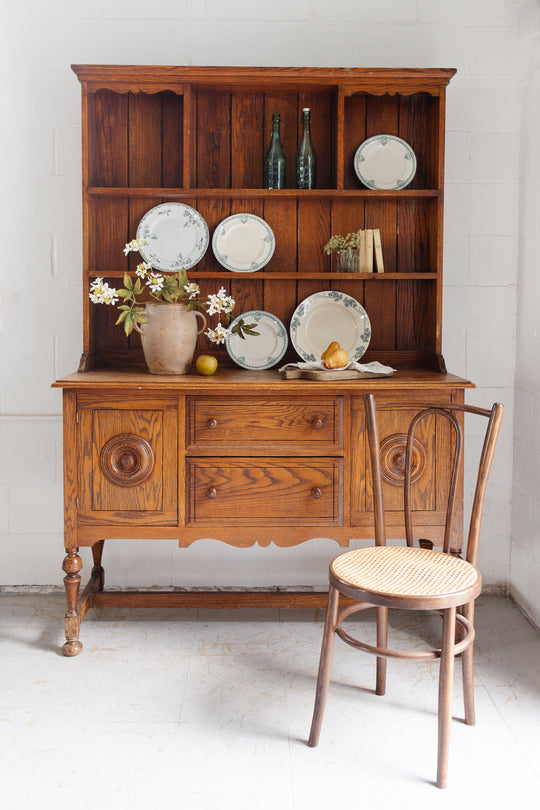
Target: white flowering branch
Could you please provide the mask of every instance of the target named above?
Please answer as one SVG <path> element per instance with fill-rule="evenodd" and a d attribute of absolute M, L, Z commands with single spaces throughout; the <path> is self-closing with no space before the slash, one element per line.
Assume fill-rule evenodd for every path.
<path fill-rule="evenodd" d="M 126 272 L 123 277 L 124 287 L 118 290 L 109 286 L 102 277 L 96 279 L 91 283 L 89 296 L 93 303 L 115 306 L 121 298 L 123 302 L 117 309 L 121 312 L 115 324 L 123 323 L 126 335 L 130 335 L 136 325 L 147 322 L 144 314 L 145 304 L 143 299 L 145 291 L 157 303 L 185 304 L 191 310 L 197 306 L 205 309 L 208 315 L 218 315 L 219 321 L 215 328 L 206 330 L 205 335 L 216 344 L 224 343 L 229 331 L 221 322 L 222 315 L 229 323 L 235 304 L 234 298 L 227 295 L 225 288 L 221 287 L 217 294 L 209 294 L 206 301 L 199 300 L 200 290 L 199 285 L 189 281 L 184 268 L 176 274 L 164 275 L 154 271 L 151 264 L 147 262 L 140 262 L 135 271 L 137 278 L 135 282 Z M 147 239 L 133 239 L 124 247 L 124 255 L 137 251 L 146 244 Z"/>

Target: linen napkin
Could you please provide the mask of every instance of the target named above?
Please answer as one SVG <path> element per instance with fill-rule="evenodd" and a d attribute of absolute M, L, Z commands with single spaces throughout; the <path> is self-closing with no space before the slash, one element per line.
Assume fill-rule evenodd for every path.
<path fill-rule="evenodd" d="M 355 370 L 362 372 L 372 373 L 380 375 L 391 375 L 396 369 L 382 364 L 377 361 L 373 361 L 366 364 L 362 364 L 356 361 L 351 361 L 346 365 L 337 369 L 327 369 L 322 361 L 315 361 L 313 362 L 307 362 L 289 363 L 279 369 L 279 373 L 289 369 L 313 370 L 332 371 Z"/>

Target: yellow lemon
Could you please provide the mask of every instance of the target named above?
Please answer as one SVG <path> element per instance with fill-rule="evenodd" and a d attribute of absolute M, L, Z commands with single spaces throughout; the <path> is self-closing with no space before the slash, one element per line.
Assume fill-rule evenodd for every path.
<path fill-rule="evenodd" d="M 196 361 L 196 367 L 197 371 L 200 375 L 209 376 L 215 373 L 218 366 L 218 361 L 214 356 L 210 355 L 200 355 Z"/>

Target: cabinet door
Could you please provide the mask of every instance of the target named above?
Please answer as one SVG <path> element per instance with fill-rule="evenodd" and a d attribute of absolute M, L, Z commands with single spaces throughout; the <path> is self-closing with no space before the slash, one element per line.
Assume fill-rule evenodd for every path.
<path fill-rule="evenodd" d="M 128 408 L 110 407 L 106 402 L 80 408 L 79 414 L 80 480 L 80 505 L 79 520 L 89 519 L 93 523 L 135 522 L 153 525 L 173 525 L 177 523 L 177 499 L 178 483 L 177 410 L 172 407 L 149 407 L 141 403 Z"/>
<path fill-rule="evenodd" d="M 412 507 L 415 538 L 426 537 L 437 544 L 442 542 L 447 505 L 446 500 L 450 476 L 450 450 L 452 439 L 450 426 L 447 421 L 430 416 L 421 422 L 417 430 L 414 446 Z M 423 395 L 400 392 L 390 400 L 379 399 L 377 406 L 383 485 L 383 496 L 386 515 L 388 539 L 404 539 L 403 502 L 403 490 L 406 432 L 411 419 L 426 402 L 448 403 L 452 400 L 449 392 L 435 391 Z M 366 432 L 364 402 L 362 398 L 354 398 L 352 407 L 351 500 L 351 521 L 354 526 L 373 526 L 373 509 L 371 463 Z M 461 547 L 461 512 L 456 512 L 453 547 Z M 399 406 L 400 400 L 407 405 Z M 462 481 L 457 484 L 462 490 Z"/>

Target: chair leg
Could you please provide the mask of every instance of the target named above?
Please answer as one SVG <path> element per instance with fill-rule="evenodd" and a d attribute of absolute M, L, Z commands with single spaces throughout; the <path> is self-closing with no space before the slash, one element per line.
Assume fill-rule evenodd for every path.
<path fill-rule="evenodd" d="M 462 653 L 463 691 L 464 705 L 465 723 L 469 725 L 475 725 L 474 683 L 473 661 L 474 657 L 473 649 L 474 643 L 469 648 Z M 464 617 L 472 623 L 474 622 L 474 601 L 463 606 L 462 612 Z"/>
<path fill-rule="evenodd" d="M 314 710 L 310 734 L 308 742 L 308 747 L 316 747 L 318 743 L 329 686 L 334 647 L 335 639 L 335 630 L 337 618 L 339 595 L 337 589 L 330 585 L 327 610 L 319 666 Z"/>
<path fill-rule="evenodd" d="M 387 648 L 388 624 L 388 608 L 382 607 L 376 607 L 377 623 L 377 647 Z M 377 657 L 376 666 L 376 694 L 381 696 L 385 694 L 386 688 L 386 680 L 387 658 Z"/>
<path fill-rule="evenodd" d="M 451 725 L 452 719 L 452 702 L 454 667 L 455 624 L 456 608 L 452 607 L 443 611 L 443 631 L 440 666 L 438 712 L 438 747 L 437 784 L 438 788 L 445 788 L 447 783 L 447 772 Z"/>

